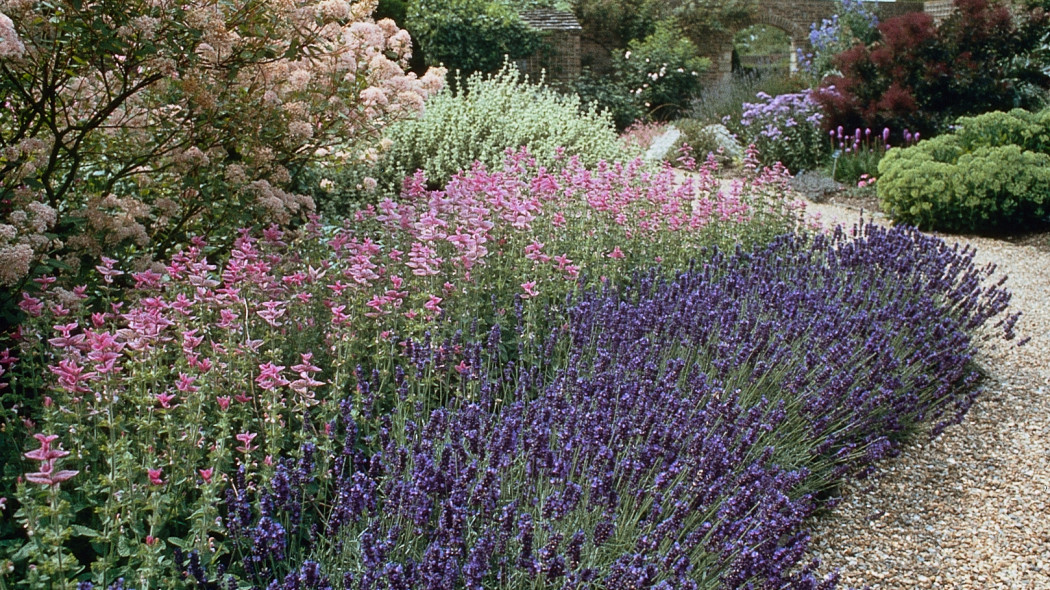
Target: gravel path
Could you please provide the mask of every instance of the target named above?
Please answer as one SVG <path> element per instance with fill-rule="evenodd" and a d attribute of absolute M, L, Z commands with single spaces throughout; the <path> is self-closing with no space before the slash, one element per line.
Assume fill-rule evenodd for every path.
<path fill-rule="evenodd" d="M 843 586 L 870 586 L 873 590 L 925 588 L 978 589 L 1050 589 L 1050 253 L 991 239 L 944 237 L 977 248 L 977 261 L 996 263 L 999 273 L 1008 275 L 1013 308 L 1023 313 L 1017 333 L 1032 340 L 1022 347 L 996 340 L 985 345 L 979 361 L 990 374 L 983 393 L 962 424 L 951 427 L 934 441 L 919 441 L 906 447 L 898 458 L 886 461 L 873 479 L 849 483 L 837 508 L 813 522 L 812 556 L 821 560 L 826 571 L 839 570 Z M 820 213 L 823 223 L 855 223 L 859 212 L 839 205 L 810 204 L 808 210 Z M 874 219 L 885 222 L 885 218 L 875 213 Z"/>

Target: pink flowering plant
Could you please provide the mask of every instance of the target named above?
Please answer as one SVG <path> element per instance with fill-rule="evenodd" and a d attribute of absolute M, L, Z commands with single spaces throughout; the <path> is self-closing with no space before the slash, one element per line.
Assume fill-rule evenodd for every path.
<path fill-rule="evenodd" d="M 479 334 L 517 312 L 520 330 L 496 339 L 513 357 L 516 341 L 536 341 L 557 330 L 564 298 L 582 286 L 624 283 L 637 266 L 677 269 L 705 256 L 708 246 L 761 243 L 796 226 L 799 205 L 788 200 L 783 168 L 764 169 L 750 156 L 746 177 L 722 187 L 711 160 L 681 183 L 669 167 L 654 171 L 638 162 L 586 168 L 571 158 L 560 172 L 551 173 L 524 151 L 509 153 L 502 168 L 489 170 L 479 165 L 455 177 L 444 190 L 428 190 L 421 175 L 408 180 L 403 197 L 362 208 L 338 228 L 315 221 L 295 233 L 273 226 L 262 232 L 243 231 L 228 251 L 196 238 L 178 250 L 161 269 L 135 270 L 107 257 L 94 267 L 93 286 L 62 290 L 46 278 L 18 304 L 29 319 L 20 329 L 20 361 L 9 368 L 10 385 L 2 415 L 4 435 L 22 446 L 33 440 L 51 442 L 23 458 L 16 510 L 21 530 L 9 555 L 17 577 L 32 569 L 55 580 L 88 580 L 102 588 L 122 577 L 137 587 L 179 588 L 185 583 L 170 556 L 173 549 L 203 557 L 209 569 L 229 551 L 220 507 L 227 489 L 254 489 L 274 476 L 276 465 L 312 444 L 318 473 L 327 473 L 333 445 L 331 427 L 339 415 L 353 415 L 363 429 L 382 431 L 393 402 L 434 407 L 468 391 L 460 382 L 484 369 L 461 348 L 462 334 Z M 422 353 L 438 356 L 412 378 L 427 385 L 399 393 L 397 383 Z M 57 523 L 53 551 L 44 551 L 30 533 L 51 523 Z M 42 466 L 34 457 L 57 453 L 60 439 L 72 454 Z M 542 359 L 520 357 L 521 366 L 542 367 Z M 11 496 L 9 479 L 0 482 L 0 495 Z M 79 547 L 75 560 L 60 552 Z"/>
<path fill-rule="evenodd" d="M 887 151 L 894 147 L 898 134 L 885 127 L 881 131 L 857 128 L 851 132 L 839 126 L 828 131 L 829 141 L 832 148 L 832 161 L 830 165 L 831 174 L 834 180 L 862 189 L 875 184 L 878 176 L 878 166 Z M 905 129 L 900 135 L 903 139 L 899 147 L 908 147 L 921 141 L 922 134 Z"/>

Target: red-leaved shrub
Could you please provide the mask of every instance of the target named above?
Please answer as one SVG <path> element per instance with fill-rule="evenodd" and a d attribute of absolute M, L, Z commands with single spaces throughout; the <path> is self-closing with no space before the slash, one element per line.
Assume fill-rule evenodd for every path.
<path fill-rule="evenodd" d="M 826 124 L 830 126 L 909 129 L 929 135 L 938 132 L 959 116 L 1028 105 L 1032 98 L 1030 90 L 1050 87 L 1050 82 L 1037 60 L 1013 58 L 1032 55 L 1048 22 L 1047 13 L 1039 7 L 1014 14 L 1003 4 L 982 0 L 956 0 L 953 14 L 938 27 L 926 13 L 911 13 L 885 21 L 879 25 L 880 39 L 868 46 L 858 45 L 836 56 L 835 63 L 841 75 L 827 77 L 816 97 L 828 114 Z"/>

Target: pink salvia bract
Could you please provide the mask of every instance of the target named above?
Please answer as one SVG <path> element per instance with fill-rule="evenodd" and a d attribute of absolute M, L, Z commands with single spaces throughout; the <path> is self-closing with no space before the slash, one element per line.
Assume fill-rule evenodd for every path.
<path fill-rule="evenodd" d="M 243 443 L 243 445 L 235 448 L 241 452 L 247 454 L 259 447 L 251 444 L 258 433 L 246 432 L 235 435 L 235 439 Z"/>
<path fill-rule="evenodd" d="M 284 324 L 278 320 L 284 316 L 287 311 L 284 307 L 286 303 L 282 301 L 275 301 L 271 300 L 263 303 L 264 309 L 255 312 L 272 327 L 279 327 Z"/>
<path fill-rule="evenodd" d="M 49 370 L 58 377 L 58 385 L 70 393 L 74 394 L 87 393 L 92 391 L 84 385 L 96 377 L 97 373 L 93 371 L 87 371 L 75 361 L 70 359 L 61 359 L 57 366 L 49 366 Z"/>
<path fill-rule="evenodd" d="M 254 380 L 263 390 L 272 390 L 279 387 L 287 386 L 289 382 L 281 376 L 281 372 L 286 368 L 284 366 L 276 365 L 270 362 L 259 365 L 260 375 Z"/>
<path fill-rule="evenodd" d="M 26 458 L 41 462 L 38 471 L 25 473 L 26 480 L 30 482 L 51 487 L 68 480 L 80 472 L 72 470 L 55 470 L 55 463 L 58 459 L 69 456 L 69 452 L 62 449 L 60 444 L 52 449 L 52 444 L 58 439 L 58 435 L 47 435 L 37 432 L 34 436 L 40 444 L 40 447 L 24 454 Z"/>
<path fill-rule="evenodd" d="M 102 264 L 95 267 L 103 277 L 104 282 L 111 285 L 113 282 L 113 278 L 125 274 L 123 271 L 117 270 L 114 267 L 117 261 L 113 259 L 103 256 L 101 259 Z"/>
<path fill-rule="evenodd" d="M 23 291 L 21 300 L 17 306 L 24 312 L 31 317 L 37 317 L 41 315 L 44 310 L 43 302 L 39 299 L 31 296 Z"/>
<path fill-rule="evenodd" d="M 176 384 L 176 389 L 184 393 L 192 394 L 198 391 L 200 387 L 193 385 L 196 378 L 185 373 L 180 372 Z"/>
<path fill-rule="evenodd" d="M 159 393 L 154 396 L 160 404 L 162 408 L 169 409 L 172 407 L 171 402 L 177 398 L 177 396 L 173 394 L 163 393 Z"/>
<path fill-rule="evenodd" d="M 536 289 L 537 281 L 528 281 L 520 285 L 525 294 L 521 296 L 524 299 L 535 297 L 539 295 L 539 293 Z"/>

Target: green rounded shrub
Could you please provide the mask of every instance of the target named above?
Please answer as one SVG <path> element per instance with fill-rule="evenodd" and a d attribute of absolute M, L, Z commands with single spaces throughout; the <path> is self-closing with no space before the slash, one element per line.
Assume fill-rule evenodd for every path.
<path fill-rule="evenodd" d="M 1021 230 L 1046 225 L 1050 220 L 1050 109 L 1035 114 L 1018 109 L 1006 113 L 998 112 L 959 119 L 954 133 L 921 142 L 914 147 L 890 150 L 879 165 L 878 193 L 884 210 L 896 220 L 926 229 L 979 232 Z"/>

